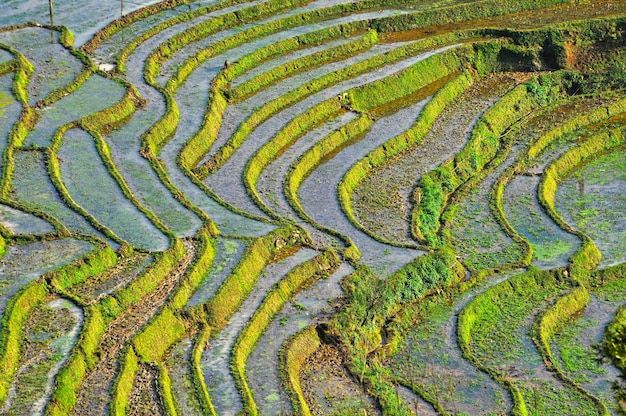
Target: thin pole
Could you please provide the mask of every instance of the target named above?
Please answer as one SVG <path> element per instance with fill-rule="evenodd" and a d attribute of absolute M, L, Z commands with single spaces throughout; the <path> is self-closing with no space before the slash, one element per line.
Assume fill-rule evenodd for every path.
<path fill-rule="evenodd" d="M 49 9 L 50 25 L 54 27 L 53 6 L 52 0 L 49 0 Z M 50 31 L 51 43 L 54 43 L 54 31 L 51 29 Z"/>
<path fill-rule="evenodd" d="M 120 18 L 124 17 L 123 16 L 123 0 L 120 0 Z"/>

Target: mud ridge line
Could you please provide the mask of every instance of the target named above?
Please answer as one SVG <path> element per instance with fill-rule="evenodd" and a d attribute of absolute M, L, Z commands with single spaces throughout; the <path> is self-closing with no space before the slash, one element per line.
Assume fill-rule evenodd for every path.
<path fill-rule="evenodd" d="M 109 324 L 100 344 L 101 355 L 100 361 L 93 371 L 85 379 L 84 386 L 89 386 L 87 389 L 83 388 L 76 406 L 75 414 L 107 414 L 108 403 L 110 399 L 110 391 L 119 368 L 120 351 L 133 336 L 139 331 L 167 300 L 191 263 L 195 255 L 196 247 L 190 240 L 184 239 L 183 243 L 186 250 L 184 257 L 174 271 L 167 276 L 155 290 L 125 311 L 122 315 Z"/>

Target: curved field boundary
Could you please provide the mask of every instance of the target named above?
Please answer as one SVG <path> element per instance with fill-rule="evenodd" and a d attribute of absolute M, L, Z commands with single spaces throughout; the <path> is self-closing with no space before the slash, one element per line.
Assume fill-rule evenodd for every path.
<path fill-rule="evenodd" d="M 246 363 L 256 344 L 271 322 L 273 318 L 291 298 L 304 287 L 323 277 L 327 276 L 339 266 L 339 259 L 334 251 L 329 250 L 304 263 L 297 266 L 293 269 L 270 290 L 257 310 L 240 333 L 232 352 L 231 364 L 234 371 L 235 379 L 242 395 L 245 414 L 254 415 L 259 414 L 258 408 L 255 402 L 253 393 L 248 384 L 246 372 Z"/>
<path fill-rule="evenodd" d="M 396 49 L 386 54 L 375 56 L 333 72 L 311 81 L 266 104 L 250 116 L 238 126 L 234 134 L 201 166 L 194 169 L 194 173 L 203 179 L 220 168 L 242 144 L 253 130 L 272 116 L 282 110 L 293 105 L 307 97 L 342 81 L 349 79 L 385 65 L 397 62 L 416 55 L 435 46 L 431 38 L 425 41 L 407 45 Z M 353 106 L 357 111 L 363 111 L 369 107 L 362 104 L 363 109 Z M 349 100 L 344 100 L 344 105 L 348 106 L 352 105 Z M 450 36 L 450 40 L 454 40 L 454 36 Z"/>
<path fill-rule="evenodd" d="M 257 93 L 281 80 L 294 75 L 303 70 L 309 70 L 331 62 L 336 61 L 369 49 L 378 42 L 378 35 L 376 31 L 369 30 L 362 38 L 331 48 L 301 57 L 271 69 L 255 77 L 228 91 L 228 96 L 229 102 L 235 101 L 239 101 Z"/>
<path fill-rule="evenodd" d="M 589 292 L 584 286 L 578 286 L 564 296 L 560 298 L 548 309 L 542 314 L 538 321 L 536 321 L 533 329 L 535 333 L 533 339 L 541 353 L 548 368 L 554 371 L 558 378 L 566 384 L 575 389 L 594 403 L 598 409 L 599 413 L 604 416 L 610 416 L 611 414 L 602 400 L 583 388 L 576 382 L 566 375 L 558 363 L 551 350 L 550 341 L 558 329 L 566 324 L 571 322 L 585 310 L 591 299 Z"/>
<path fill-rule="evenodd" d="M 295 414 L 306 416 L 312 415 L 301 387 L 300 378 L 300 372 L 303 364 L 321 345 L 321 341 L 314 326 L 308 326 L 288 340 L 281 350 L 281 373 L 284 387 L 290 397 Z"/>
<path fill-rule="evenodd" d="M 511 278 L 493 287 L 488 291 L 481 294 L 472 299 L 459 315 L 457 327 L 457 338 L 464 357 L 474 366 L 487 374 L 507 388 L 511 393 L 514 405 L 512 414 L 518 416 L 530 416 L 521 391 L 511 379 L 504 376 L 499 372 L 482 364 L 471 348 L 472 340 L 472 333 L 481 317 L 499 311 L 498 298 L 518 294 L 522 295 L 539 287 L 556 284 L 556 278 L 553 273 L 534 269 Z"/>
<path fill-rule="evenodd" d="M 366 267 L 357 267 L 356 271 L 347 277 L 343 285 L 347 299 L 347 306 L 339 313 L 335 315 L 330 323 L 333 332 L 349 350 L 348 365 L 351 373 L 367 386 L 369 392 L 374 395 L 385 414 L 411 414 L 395 393 L 395 389 L 388 373 L 384 368 L 371 364 L 368 358 L 371 353 L 379 352 L 381 357 L 394 348 L 394 344 L 401 338 L 395 337 L 395 342 L 383 344 L 383 332 L 388 323 L 400 318 L 404 312 L 427 296 L 460 282 L 465 275 L 465 270 L 451 250 L 441 249 L 416 258 L 391 276 L 382 281 Z"/>
<path fill-rule="evenodd" d="M 186 3 L 189 0 L 165 0 L 158 3 L 138 9 L 112 22 L 104 28 L 95 33 L 90 40 L 85 43 L 80 49 L 83 53 L 91 53 L 100 46 L 101 43 L 109 39 L 114 35 L 126 27 L 145 18 L 164 10 L 172 9 Z"/>
<path fill-rule="evenodd" d="M 167 370 L 163 362 L 165 354 L 188 332 L 188 323 L 180 312 L 197 288 L 201 284 L 213 261 L 215 252 L 210 230 L 203 228 L 196 236 L 199 246 L 197 256 L 194 262 L 187 271 L 175 292 L 163 308 L 156 314 L 150 320 L 130 342 L 131 347 L 127 350 L 127 364 L 118 378 L 115 389 L 116 393 L 113 398 L 112 407 L 114 414 L 125 414 L 127 402 L 127 395 L 126 391 L 132 389 L 135 368 L 133 360 L 155 366 L 159 371 L 158 388 L 167 414 L 173 415 L 177 414 L 171 388 L 171 381 Z"/>
<path fill-rule="evenodd" d="M 357 24 L 344 24 L 286 39 L 258 49 L 234 62 L 227 68 L 220 70 L 211 85 L 211 93 L 201 128 L 186 142 L 179 154 L 177 162 L 182 169 L 187 172 L 198 165 L 209 151 L 218 136 L 228 102 L 229 83 L 240 75 L 259 65 L 265 61 L 299 49 L 303 47 L 319 44 L 341 36 L 346 36 L 362 29 Z"/>
<path fill-rule="evenodd" d="M 527 8 L 560 4 L 560 1 L 544 1 L 536 2 L 534 1 L 518 3 L 504 7 L 501 3 L 497 5 L 493 2 L 485 1 L 479 12 L 473 11 L 468 16 L 464 16 L 468 11 L 466 5 L 463 12 L 457 13 L 456 6 L 445 7 L 431 12 L 416 12 L 413 16 L 411 22 L 405 21 L 395 24 L 396 20 L 402 21 L 403 16 L 396 16 L 385 18 L 375 19 L 369 22 L 369 26 L 380 32 L 394 30 L 398 30 L 398 25 L 402 29 L 420 27 L 445 22 L 452 22 L 462 20 L 469 17 L 474 18 L 478 18 L 523 10 Z M 218 168 L 230 157 L 232 150 L 225 145 L 210 159 L 199 169 L 194 172 L 203 178 Z M 359 64 L 355 67 L 351 67 L 353 70 L 358 68 L 365 73 L 375 67 L 402 59 L 396 54 L 399 53 L 394 51 L 382 57 L 376 57 Z M 343 76 L 335 81 L 326 77 L 323 77 L 328 84 L 319 86 L 316 88 L 325 88 L 348 76 L 346 68 L 343 72 Z M 180 67 L 177 83 L 182 81 L 192 69 L 187 69 Z M 209 58 L 209 51 L 206 50 L 196 57 L 196 61 L 200 62 Z M 432 43 L 431 47 L 440 46 L 440 43 Z M 432 37 L 424 42 L 427 43 L 434 40 Z M 221 152 L 225 152 L 225 156 L 220 156 Z M 191 61 L 190 64 L 197 65 L 195 62 Z M 231 142 L 236 143 L 233 136 Z M 196 157 L 196 159 L 201 159 L 204 157 Z M 235 134 L 239 133 L 239 128 Z"/>
<path fill-rule="evenodd" d="M 601 345 L 605 355 L 611 358 L 614 364 L 624 373 L 626 373 L 626 307 L 622 306 L 617 312 L 612 322 L 606 327 L 604 338 Z"/>
<path fill-rule="evenodd" d="M 164 95 L 166 102 L 166 114 L 150 128 L 144 137 L 153 154 L 158 155 L 160 150 L 174 134 L 179 120 L 178 108 L 173 98 L 173 94 L 195 69 L 212 57 L 225 51 L 255 39 L 275 33 L 279 30 L 327 19 L 345 12 L 351 12 L 370 7 L 371 0 L 362 2 L 349 4 L 342 4 L 321 9 L 308 11 L 262 24 L 226 38 L 215 43 L 185 60 L 174 75 L 167 81 L 165 87 L 161 86 L 156 80 L 160 72 L 160 65 L 176 51 L 181 49 L 194 39 L 194 34 L 191 39 L 183 37 L 179 40 L 172 40 L 156 49 L 146 60 L 144 68 L 144 77 L 147 83 L 152 86 Z"/>
<path fill-rule="evenodd" d="M 249 195 L 258 207 L 271 217 L 281 221 L 281 217 L 272 211 L 264 202 L 258 192 L 256 186 L 264 170 L 285 151 L 309 131 L 316 128 L 329 119 L 338 115 L 342 109 L 341 103 L 336 99 L 328 99 L 313 107 L 290 121 L 274 136 L 255 152 L 253 156 L 249 158 L 244 168 L 243 177 L 244 184 Z"/>
<path fill-rule="evenodd" d="M 431 101 L 427 103 L 414 124 L 409 130 L 389 140 L 371 152 L 364 158 L 356 162 L 344 176 L 338 186 L 337 193 L 343 211 L 352 224 L 373 238 L 384 243 L 393 245 L 398 244 L 387 240 L 365 228 L 355 215 L 352 204 L 352 195 L 364 178 L 369 175 L 376 169 L 384 165 L 397 156 L 419 144 L 431 128 L 435 120 L 443 110 L 473 84 L 474 80 L 471 74 L 467 70 L 448 83 L 436 93 Z"/>
<path fill-rule="evenodd" d="M 605 132 L 593 136 L 580 145 L 568 151 L 556 160 L 546 168 L 539 185 L 538 191 L 539 201 L 549 215 L 561 228 L 580 237 L 583 243 L 580 249 L 570 257 L 570 272 L 573 278 L 585 285 L 589 285 L 590 270 L 596 268 L 601 259 L 601 254 L 593 241 L 585 234 L 573 228 L 555 211 L 554 202 L 558 185 L 577 168 L 604 153 L 616 148 L 626 146 L 626 138 L 622 127 Z"/>
<path fill-rule="evenodd" d="M 361 255 L 358 248 L 349 237 L 334 230 L 320 224 L 307 213 L 302 205 L 298 196 L 298 192 L 301 185 L 312 172 L 327 158 L 333 154 L 344 145 L 360 137 L 367 132 L 374 121 L 366 115 L 361 115 L 338 130 L 330 134 L 316 144 L 299 157 L 289 168 L 283 184 L 283 191 L 289 204 L 299 217 L 317 229 L 339 238 L 345 246 L 342 254 L 345 259 L 355 264 L 360 259 Z"/>
<path fill-rule="evenodd" d="M 213 332 L 219 332 L 227 323 L 229 318 L 240 306 L 253 290 L 260 275 L 266 265 L 285 255 L 301 246 L 309 243 L 309 238 L 304 231 L 293 226 L 286 226 L 271 232 L 263 237 L 256 239 L 246 250 L 242 259 L 229 276 L 222 284 L 214 296 L 206 303 L 192 309 L 189 313 L 198 319 L 207 323 L 211 326 Z"/>
<path fill-rule="evenodd" d="M 561 137 L 578 129 L 607 119 L 624 110 L 620 110 L 626 103 L 626 99 L 621 99 L 611 104 L 571 118 L 556 126 L 532 142 L 526 152 L 516 160 L 514 164 L 510 167 L 497 179 L 492 188 L 490 206 L 495 217 L 508 235 L 515 241 L 524 247 L 525 257 L 520 260 L 519 267 L 525 267 L 531 264 L 533 256 L 533 250 L 528 240 L 520 236 L 510 223 L 504 211 L 504 190 L 513 177 L 521 172 L 531 164 L 550 145 Z"/>
<path fill-rule="evenodd" d="M 27 89 L 34 71 L 34 67 L 24 55 L 11 48 L 5 47 L 4 49 L 12 53 L 15 57 L 17 67 L 14 75 L 13 90 L 16 100 L 22 104 L 22 111 L 18 120 L 14 125 L 9 134 L 8 143 L 3 155 L 3 160 L 2 179 L 0 193 L 3 198 L 7 198 L 11 189 L 11 185 L 14 169 L 14 152 L 16 148 L 22 146 L 26 137 L 38 120 L 39 114 L 28 105 L 28 93 Z"/>
<path fill-rule="evenodd" d="M 99 347 L 108 325 L 123 313 L 127 309 L 154 290 L 159 284 L 172 270 L 182 258 L 185 252 L 185 248 L 180 240 L 175 240 L 170 248 L 164 252 L 157 254 L 156 260 L 141 276 L 126 287 L 102 299 L 99 303 L 86 306 L 84 325 L 79 339 L 69 359 L 57 376 L 57 387 L 54 392 L 46 410 L 47 415 L 66 415 L 72 413 L 77 403 L 81 387 L 88 374 L 95 368 L 100 359 Z M 85 301 L 79 300 L 81 305 L 85 305 Z"/>
<path fill-rule="evenodd" d="M 248 0 L 225 0 L 215 4 L 206 6 L 177 16 L 169 19 L 149 29 L 134 39 L 117 54 L 116 59 L 119 72 L 126 72 L 126 62 L 129 56 L 143 43 L 167 29 L 174 26 L 181 24 L 210 13 L 241 4 Z"/>
<path fill-rule="evenodd" d="M 211 416 L 218 416 L 213 406 L 208 388 L 205 382 L 201 366 L 202 355 L 211 336 L 211 326 L 201 322 L 197 337 L 195 338 L 191 355 L 192 377 L 193 384 L 198 398 L 202 407 L 204 414 Z"/>
<path fill-rule="evenodd" d="M 74 200 L 67 189 L 62 179 L 60 167 L 60 162 L 57 154 L 62 142 L 63 136 L 70 130 L 78 126 L 74 123 L 69 123 L 59 128 L 53 137 L 51 145 L 45 152 L 49 177 L 57 190 L 60 197 L 67 206 L 75 212 L 84 218 L 97 230 L 103 233 L 106 237 L 119 244 L 123 245 L 128 243 L 122 239 L 106 226 L 100 222 L 92 215 Z"/>
<path fill-rule="evenodd" d="M 4 403 L 7 398 L 8 391 L 18 366 L 22 344 L 23 334 L 22 330 L 25 323 L 32 311 L 41 305 L 48 294 L 58 288 L 60 295 L 69 287 L 87 279 L 114 265 L 117 261 L 117 255 L 108 247 L 101 247 L 95 249 L 82 258 L 74 262 L 47 273 L 42 277 L 30 283 L 20 290 L 11 300 L 7 308 L 2 321 L 2 335 L 0 339 L 0 367 L 1 371 L 0 384 L 0 403 Z"/>
<path fill-rule="evenodd" d="M 416 204 L 411 215 L 411 232 L 415 240 L 436 246 L 440 243 L 437 233 L 441 225 L 440 218 L 450 196 L 460 186 L 474 175 L 480 173 L 483 169 L 497 154 L 502 145 L 503 136 L 507 134 L 516 123 L 528 116 L 543 104 L 529 89 L 529 83 L 519 85 L 509 92 L 482 115 L 473 130 L 468 142 L 462 150 L 451 159 L 432 171 L 422 176 L 414 193 Z M 565 93 L 558 87 L 552 94 L 557 95 Z"/>

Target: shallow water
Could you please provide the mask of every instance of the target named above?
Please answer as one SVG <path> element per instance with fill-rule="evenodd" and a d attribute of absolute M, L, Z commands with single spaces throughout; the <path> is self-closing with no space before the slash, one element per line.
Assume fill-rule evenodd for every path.
<path fill-rule="evenodd" d="M 125 197 L 117 183 L 107 170 L 97 151 L 94 139 L 88 134 L 81 130 L 74 129 L 67 132 L 63 139 L 63 143 L 58 154 L 61 159 L 60 167 L 62 179 L 69 193 L 76 203 L 84 208 L 100 222 L 124 240 L 137 247 L 141 247 L 154 251 L 163 251 L 169 246 L 169 239 L 153 225 L 149 219 Z"/>
<path fill-rule="evenodd" d="M 265 269 L 250 297 L 245 300 L 241 307 L 229 321 L 229 325 L 209 341 L 209 345 L 202 355 L 201 367 L 214 405 L 218 414 L 229 415 L 235 415 L 243 406 L 233 377 L 230 371 L 230 358 L 232 349 L 242 329 L 262 302 L 265 296 L 272 286 L 286 275 L 293 267 L 314 257 L 317 253 L 313 250 L 303 249 L 295 254 L 279 262 L 268 265 Z"/>

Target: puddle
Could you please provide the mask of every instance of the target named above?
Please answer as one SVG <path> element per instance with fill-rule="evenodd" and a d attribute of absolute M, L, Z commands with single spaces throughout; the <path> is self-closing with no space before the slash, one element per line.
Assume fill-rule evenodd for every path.
<path fill-rule="evenodd" d="M 77 120 L 85 116 L 102 110 L 114 104 L 124 96 L 125 90 L 122 85 L 98 75 L 93 75 L 76 91 L 50 106 L 41 110 L 41 118 L 34 128 L 26 138 L 24 146 L 49 146 L 53 135 L 59 127 L 72 121 Z"/>
<path fill-rule="evenodd" d="M 605 267 L 626 261 L 626 150 L 620 150 L 601 157 L 585 166 L 576 172 L 559 185 L 555 202 L 555 207 L 568 223 L 579 229 L 590 237 L 596 244 L 602 254 L 601 267 Z"/>
<path fill-rule="evenodd" d="M 62 179 L 74 201 L 85 209 L 99 221 L 110 229 L 118 236 L 134 246 L 141 247 L 154 251 L 164 251 L 169 245 L 169 239 L 155 227 L 146 216 L 142 213 L 125 197 L 116 181 L 110 176 L 97 151 L 94 139 L 82 130 L 73 129 L 66 133 L 59 154 Z"/>
<path fill-rule="evenodd" d="M 331 302 L 344 294 L 339 283 L 346 276 L 352 272 L 353 268 L 344 262 L 329 278 L 319 280 L 310 287 L 297 294 L 291 302 L 286 304 L 283 308 L 275 317 L 265 333 L 259 340 L 248 360 L 246 368 L 247 369 L 248 383 L 254 394 L 255 400 L 259 408 L 259 413 L 263 415 L 283 415 L 292 412 L 291 402 L 283 388 L 282 378 L 279 372 L 280 367 L 279 358 L 280 349 L 291 336 L 297 333 L 312 322 L 329 317 L 333 310 Z"/>
<path fill-rule="evenodd" d="M 230 357 L 232 349 L 241 331 L 254 312 L 259 307 L 270 288 L 295 266 L 314 257 L 317 253 L 312 250 L 302 249 L 292 256 L 266 267 L 250 297 L 244 302 L 238 312 L 232 316 L 227 327 L 209 341 L 209 345 L 202 355 L 201 367 L 215 409 L 219 415 L 236 415 L 242 408 L 242 403 L 233 377 L 230 372 Z"/>

